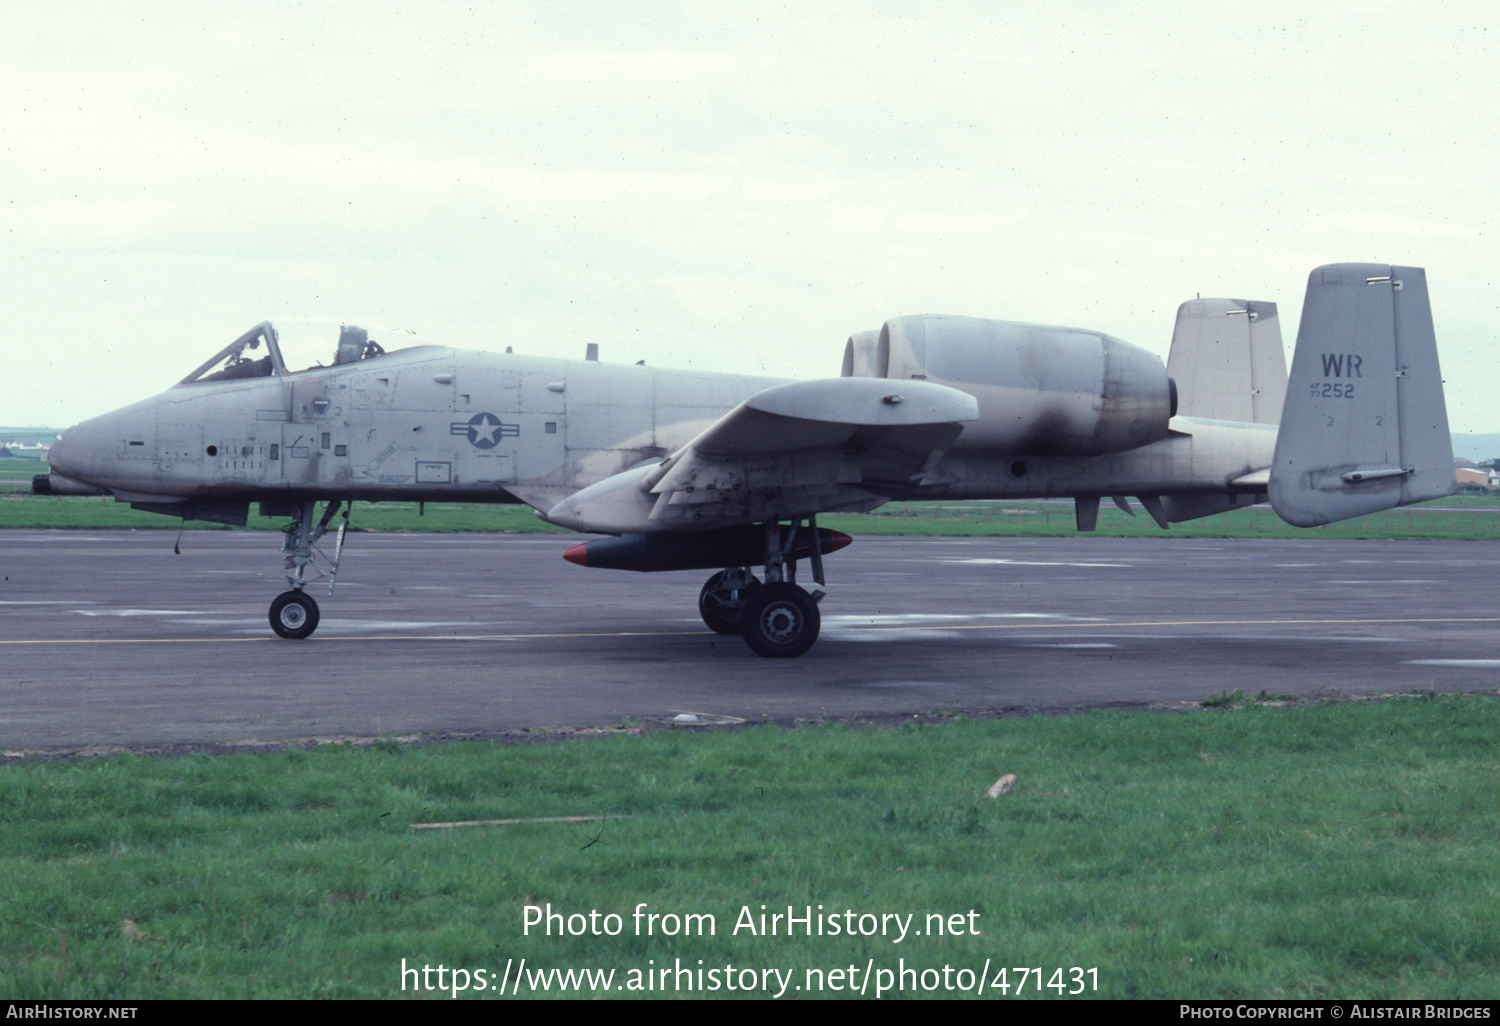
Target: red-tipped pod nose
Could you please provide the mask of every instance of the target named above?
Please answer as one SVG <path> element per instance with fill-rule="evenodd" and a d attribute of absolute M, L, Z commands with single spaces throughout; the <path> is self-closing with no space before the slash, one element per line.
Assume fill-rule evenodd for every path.
<path fill-rule="evenodd" d="M 563 558 L 572 563 L 582 566 L 587 566 L 587 543 L 582 543 L 574 546 L 565 551 Z"/>
<path fill-rule="evenodd" d="M 844 533 L 835 531 L 831 531 L 830 536 L 829 552 L 837 551 L 847 546 L 853 541 L 853 537 Z"/>

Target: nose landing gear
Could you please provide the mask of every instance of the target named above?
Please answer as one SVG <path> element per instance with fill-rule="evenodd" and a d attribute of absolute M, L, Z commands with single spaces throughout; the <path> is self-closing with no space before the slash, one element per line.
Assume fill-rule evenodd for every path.
<path fill-rule="evenodd" d="M 282 639 L 299 640 L 309 637 L 319 625 L 320 615 L 318 604 L 303 590 L 312 580 L 327 579 L 331 595 L 336 578 L 349 519 L 350 505 L 335 500 L 328 503 L 321 519 L 315 523 L 316 502 L 303 502 L 295 520 L 284 529 L 283 555 L 289 590 L 278 595 L 269 606 L 269 620 L 272 630 Z M 331 558 L 317 547 L 317 542 L 326 534 L 331 522 L 342 504 L 343 510 L 342 520 L 338 528 L 334 553 Z"/>

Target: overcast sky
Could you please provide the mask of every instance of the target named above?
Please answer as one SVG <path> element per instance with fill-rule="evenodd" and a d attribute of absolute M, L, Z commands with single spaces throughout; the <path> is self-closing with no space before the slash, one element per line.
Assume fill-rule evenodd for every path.
<path fill-rule="evenodd" d="M 1495 215 L 1500 174 L 1500 18 L 1478 3 L 1119 4 L 759 3 L 33 4 L 8 0 L 0 15 L 0 424 L 65 425 L 166 388 L 256 321 L 292 315 L 407 327 L 454 346 L 576 357 L 596 341 L 604 359 L 805 378 L 837 375 L 846 336 L 903 313 L 946 313 L 1094 327 L 1165 355 L 1177 304 L 1197 294 L 1278 301 L 1289 354 L 1308 270 L 1324 262 L 1362 260 L 1426 266 L 1454 431 L 1499 432 Z"/>

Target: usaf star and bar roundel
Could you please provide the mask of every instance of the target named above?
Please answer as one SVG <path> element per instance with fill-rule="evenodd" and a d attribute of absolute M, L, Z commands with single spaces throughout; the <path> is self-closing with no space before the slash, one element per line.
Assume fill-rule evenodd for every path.
<path fill-rule="evenodd" d="M 465 422 L 451 422 L 450 433 L 454 435 L 466 435 L 469 442 L 477 448 L 486 450 L 494 448 L 498 443 L 499 439 L 507 437 L 518 437 L 520 433 L 520 425 L 504 423 L 492 413 L 482 412 Z"/>

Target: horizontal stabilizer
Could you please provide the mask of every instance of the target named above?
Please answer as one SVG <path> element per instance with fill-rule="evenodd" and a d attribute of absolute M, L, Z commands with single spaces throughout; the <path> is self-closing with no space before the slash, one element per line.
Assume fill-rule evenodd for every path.
<path fill-rule="evenodd" d="M 1229 512 L 1248 509 L 1256 504 L 1265 502 L 1267 497 L 1264 492 L 1237 492 L 1228 494 L 1208 493 L 1195 493 L 1171 494 L 1162 497 L 1162 505 L 1168 521 L 1174 523 L 1189 521 Z"/>
<path fill-rule="evenodd" d="M 1335 264 L 1315 269 L 1310 276 L 1269 482 L 1271 503 L 1280 517 L 1297 526 L 1310 527 L 1450 494 L 1455 488 L 1450 437 L 1424 270 L 1417 268 L 1370 264 Z"/>

